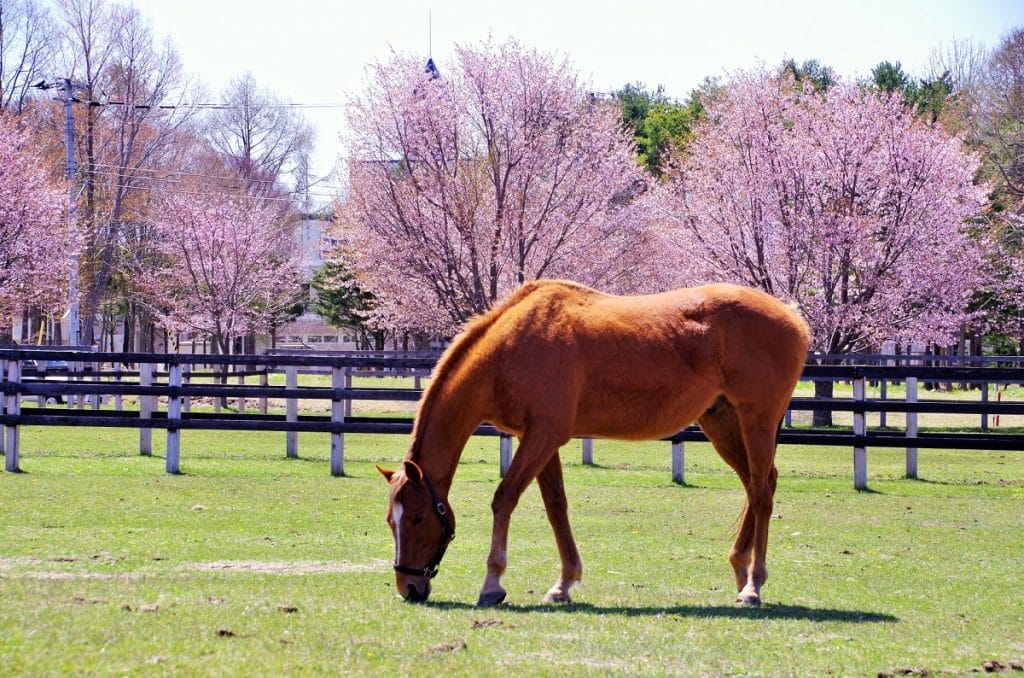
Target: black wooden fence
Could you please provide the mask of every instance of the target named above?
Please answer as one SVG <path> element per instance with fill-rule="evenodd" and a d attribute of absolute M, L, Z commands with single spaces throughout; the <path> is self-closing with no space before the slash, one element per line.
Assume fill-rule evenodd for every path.
<path fill-rule="evenodd" d="M 436 354 L 342 352 L 223 356 L 178 354 L 131 354 L 43 349 L 0 349 L 0 393 L 2 397 L 0 444 L 7 471 L 19 471 L 19 438 L 23 426 L 71 426 L 139 428 L 141 455 L 151 454 L 153 428 L 167 431 L 166 471 L 180 473 L 181 431 L 187 429 L 277 431 L 285 433 L 285 455 L 298 456 L 298 432 L 323 432 L 331 434 L 331 474 L 344 475 L 344 435 L 349 433 L 410 434 L 413 418 L 381 418 L 352 416 L 351 401 L 418 401 L 420 379 L 427 376 L 437 360 Z M 901 447 L 907 449 L 906 476 L 917 477 L 918 448 L 997 450 L 1024 450 L 1024 438 L 1019 429 L 997 432 L 988 429 L 988 418 L 1024 414 L 1024 401 L 998 402 L 988 397 L 992 386 L 1024 383 L 1024 357 L 977 358 L 886 356 L 811 356 L 802 379 L 853 382 L 853 398 L 793 398 L 790 412 L 822 410 L 853 413 L 853 428 L 808 428 L 785 425 L 778 436 L 781 444 L 841 446 L 854 449 L 854 485 L 861 489 L 867 486 L 867 448 L 872 447 Z M 917 432 L 917 413 L 978 414 L 981 430 L 968 432 Z M 973 385 L 981 389 L 981 401 L 918 400 L 918 385 L 952 383 Z M 707 440 L 693 425 L 666 439 L 672 446 L 672 473 L 674 481 L 684 483 L 684 442 Z M 353 375 L 414 376 L 415 388 L 380 388 L 352 387 Z M 865 422 L 868 413 L 906 412 L 906 426 L 898 430 L 882 427 L 869 430 Z M 906 384 L 906 399 L 867 398 L 867 383 L 890 384 L 898 381 Z M 511 438 L 491 426 L 482 425 L 476 434 L 499 437 L 500 470 L 503 474 L 511 459 Z M 299 400 L 329 401 L 331 415 L 299 414 Z M 330 374 L 331 386 L 299 386 L 299 372 Z M 191 403 L 196 398 L 209 398 L 214 411 L 191 412 Z M 285 401 L 285 414 L 269 413 L 268 399 Z M 593 462 L 593 441 L 583 440 L 583 463 Z M 124 410 L 123 396 L 138 397 L 138 410 Z M 284 373 L 285 386 L 270 386 L 269 374 Z M 234 399 L 238 404 L 235 412 L 221 410 L 221 399 Z M 38 402 L 37 408 L 21 408 L 25 400 Z"/>

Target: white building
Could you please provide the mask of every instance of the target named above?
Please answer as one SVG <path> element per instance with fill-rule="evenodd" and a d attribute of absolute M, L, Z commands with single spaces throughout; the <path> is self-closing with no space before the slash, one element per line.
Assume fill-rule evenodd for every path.
<path fill-rule="evenodd" d="M 313 312 L 312 308 L 316 298 L 316 294 L 309 284 L 317 270 L 324 264 L 323 254 L 331 244 L 327 235 L 330 222 L 324 219 L 310 218 L 302 218 L 295 223 L 295 241 L 303 256 L 306 284 L 309 296 L 309 303 L 305 312 L 293 322 L 278 329 L 276 340 L 276 348 L 308 348 L 324 350 L 355 350 L 357 346 L 351 330 L 335 328 L 326 323 L 321 317 Z M 271 338 L 266 336 L 259 339 L 258 346 L 270 347 Z"/>

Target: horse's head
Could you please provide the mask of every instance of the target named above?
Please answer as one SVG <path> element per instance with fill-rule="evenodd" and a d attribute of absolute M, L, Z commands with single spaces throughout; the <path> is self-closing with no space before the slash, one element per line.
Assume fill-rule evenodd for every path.
<path fill-rule="evenodd" d="M 426 601 L 430 593 L 430 580 L 436 575 L 438 566 L 448 545 L 455 535 L 455 518 L 451 508 L 444 499 L 440 498 L 418 465 L 411 461 L 405 461 L 403 469 L 396 471 L 377 467 L 389 485 L 390 499 L 386 519 L 393 533 L 396 548 L 394 565 L 397 591 L 407 600 L 413 602 Z"/>

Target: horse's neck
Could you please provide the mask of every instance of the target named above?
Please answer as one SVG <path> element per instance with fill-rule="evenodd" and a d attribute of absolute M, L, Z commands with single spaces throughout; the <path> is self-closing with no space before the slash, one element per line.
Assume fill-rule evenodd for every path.
<path fill-rule="evenodd" d="M 480 402 L 480 383 L 473 379 L 459 378 L 431 385 L 438 389 L 418 414 L 413 441 L 407 458 L 417 463 L 442 495 L 447 496 L 453 477 L 465 445 L 483 419 L 475 404 Z"/>

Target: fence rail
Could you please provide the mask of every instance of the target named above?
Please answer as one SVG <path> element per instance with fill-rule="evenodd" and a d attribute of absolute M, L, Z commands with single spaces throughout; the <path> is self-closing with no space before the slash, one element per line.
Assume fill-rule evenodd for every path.
<path fill-rule="evenodd" d="M 298 456 L 298 432 L 322 432 L 331 434 L 331 474 L 344 475 L 344 435 L 354 433 L 409 435 L 414 420 L 352 416 L 352 401 L 418 401 L 420 381 L 436 363 L 437 354 L 335 352 L 330 354 L 284 353 L 249 355 L 131 354 L 21 348 L 0 350 L 0 395 L 2 399 L 0 443 L 7 471 L 19 471 L 20 435 L 23 426 L 136 427 L 140 432 L 140 454 L 150 454 L 152 429 L 164 430 L 167 437 L 166 472 L 180 473 L 180 431 L 198 429 L 285 432 L 285 455 Z M 784 426 L 779 432 L 779 443 L 852 447 L 854 451 L 854 485 L 859 488 L 867 487 L 867 448 L 879 446 L 907 448 L 906 476 L 917 477 L 917 449 L 1024 450 L 1024 435 L 1016 431 L 994 433 L 986 430 L 988 417 L 1024 415 L 1024 401 L 995 402 L 988 398 L 989 384 L 1024 384 L 1024 357 L 890 356 L 816 356 L 811 356 L 801 379 L 852 382 L 854 398 L 792 398 L 790 411 L 850 412 L 854 426 L 843 430 Z M 918 433 L 917 414 L 979 414 L 983 432 Z M 918 384 L 950 382 L 981 385 L 982 401 L 918 400 Z M 676 482 L 685 483 L 684 443 L 707 440 L 699 428 L 691 426 L 665 439 L 672 447 L 672 476 Z M 415 388 L 371 388 L 351 386 L 353 375 L 391 376 L 397 373 L 416 377 Z M 867 382 L 890 383 L 896 381 L 906 383 L 906 399 L 866 398 Z M 867 429 L 866 414 L 906 413 L 906 426 L 901 430 Z M 511 438 L 486 423 L 475 434 L 499 437 L 500 468 L 503 474 L 511 459 Z M 299 386 L 298 373 L 311 370 L 330 375 L 331 386 Z M 299 415 L 298 401 L 330 402 L 330 415 Z M 214 403 L 214 412 L 191 412 L 191 401 L 206 397 Z M 41 361 L 66 361 L 67 369 L 59 372 L 35 367 Z M 221 412 L 221 399 L 235 399 L 239 404 L 237 413 Z M 593 442 L 584 440 L 583 463 L 593 463 Z M 269 399 L 285 402 L 284 415 L 269 412 Z M 124 396 L 138 397 L 139 410 L 123 410 Z M 285 374 L 285 386 L 270 386 L 269 374 Z M 37 401 L 39 408 L 21 408 L 22 400 Z M 115 409 L 99 409 L 102 401 L 114 400 Z M 258 400 L 257 412 L 249 413 L 246 402 Z M 192 383 L 201 377 L 222 383 Z M 964 365 L 934 365 L 938 360 Z M 165 412 L 157 410 L 160 401 L 166 402 Z M 246 379 L 259 379 L 259 385 L 246 383 Z"/>

